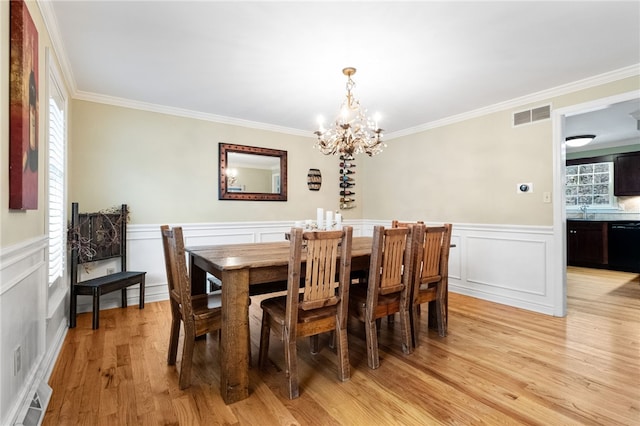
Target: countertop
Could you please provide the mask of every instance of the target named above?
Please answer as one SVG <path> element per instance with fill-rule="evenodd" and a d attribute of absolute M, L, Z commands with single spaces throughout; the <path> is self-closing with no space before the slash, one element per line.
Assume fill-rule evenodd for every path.
<path fill-rule="evenodd" d="M 640 213 L 587 213 L 586 218 L 584 217 L 582 213 L 567 213 L 567 220 L 584 221 L 605 221 L 609 222 L 634 221 L 640 221 Z"/>

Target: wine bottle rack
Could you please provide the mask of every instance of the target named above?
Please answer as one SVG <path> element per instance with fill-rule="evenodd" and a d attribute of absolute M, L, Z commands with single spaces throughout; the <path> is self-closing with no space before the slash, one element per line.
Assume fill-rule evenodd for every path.
<path fill-rule="evenodd" d="M 340 155 L 340 166 L 339 189 L 340 200 L 339 205 L 341 210 L 350 209 L 356 207 L 355 202 L 355 178 L 354 176 L 356 172 L 355 168 L 354 157 L 350 155 Z"/>

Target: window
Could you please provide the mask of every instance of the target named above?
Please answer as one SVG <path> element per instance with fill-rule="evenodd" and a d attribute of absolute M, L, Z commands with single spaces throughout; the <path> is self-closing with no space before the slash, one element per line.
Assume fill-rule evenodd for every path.
<path fill-rule="evenodd" d="M 567 208 L 578 208 L 585 205 L 594 208 L 611 208 L 615 207 L 616 202 L 613 192 L 613 162 L 603 162 L 599 163 L 585 164 L 566 166 L 566 204 Z"/>
<path fill-rule="evenodd" d="M 64 208 L 65 202 L 66 125 L 66 97 L 57 77 L 56 71 L 51 65 L 51 60 L 49 64 L 48 107 L 47 111 L 48 131 L 47 137 L 48 143 L 48 220 L 49 242 L 49 277 L 48 282 L 50 287 L 62 280 L 64 270 L 66 246 L 66 229 Z"/>

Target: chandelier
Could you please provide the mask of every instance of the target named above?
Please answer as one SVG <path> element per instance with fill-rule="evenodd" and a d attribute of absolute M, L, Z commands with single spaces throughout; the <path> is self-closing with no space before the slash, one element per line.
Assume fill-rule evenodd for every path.
<path fill-rule="evenodd" d="M 377 121 L 372 120 L 366 116 L 366 110 L 361 107 L 359 101 L 353 96 L 352 91 L 355 84 L 351 77 L 357 70 L 352 67 L 342 69 L 343 74 L 347 76 L 348 80 L 346 85 L 347 95 L 341 106 L 341 110 L 332 127 L 324 130 L 322 119 L 319 119 L 319 129 L 313 133 L 319 137 L 316 146 L 325 155 L 333 154 L 350 155 L 365 153 L 370 156 L 380 153 L 387 145 L 382 142 L 383 130 L 378 127 Z"/>

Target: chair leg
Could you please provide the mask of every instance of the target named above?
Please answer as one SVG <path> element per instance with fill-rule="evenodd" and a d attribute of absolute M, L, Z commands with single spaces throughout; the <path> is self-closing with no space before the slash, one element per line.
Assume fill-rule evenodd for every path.
<path fill-rule="evenodd" d="M 77 296 L 75 292 L 75 289 L 72 285 L 70 293 L 70 307 L 69 324 L 69 328 L 75 328 L 77 324 Z"/>
<path fill-rule="evenodd" d="M 167 365 L 175 365 L 176 362 L 178 345 L 180 329 L 180 314 L 178 310 L 177 306 L 175 306 L 175 302 L 171 301 L 172 318 L 170 335 L 170 339 L 168 352 Z"/>
<path fill-rule="evenodd" d="M 446 304 L 445 295 L 439 295 L 441 296 L 436 298 L 435 311 L 438 332 L 441 337 L 446 337 L 447 333 L 447 327 Z"/>
<path fill-rule="evenodd" d="M 401 329 L 402 343 L 402 347 L 403 353 L 408 354 L 413 353 L 412 334 L 410 323 L 410 318 L 409 311 L 405 309 L 399 312 L 400 316 Z"/>
<path fill-rule="evenodd" d="M 252 356 L 251 339 L 251 335 L 250 330 L 247 336 L 248 356 L 248 363 L 249 369 L 251 369 L 252 363 Z M 220 343 L 222 341 L 220 337 L 219 340 Z"/>
<path fill-rule="evenodd" d="M 338 370 L 338 377 L 340 381 L 345 381 L 350 379 L 350 366 L 348 348 L 347 329 L 345 328 L 343 329 L 337 326 L 335 333 L 332 333 L 337 341 Z"/>
<path fill-rule="evenodd" d="M 447 333 L 446 326 L 446 320 L 444 314 L 445 306 L 444 308 L 444 303 L 441 299 L 436 305 L 437 327 L 439 336 L 446 337 Z"/>
<path fill-rule="evenodd" d="M 317 334 L 309 337 L 310 341 L 311 354 L 315 355 L 319 353 L 319 337 Z"/>
<path fill-rule="evenodd" d="M 180 390 L 188 388 L 191 384 L 191 375 L 192 361 L 195 342 L 195 332 L 194 325 L 185 322 L 184 325 L 185 332 L 183 345 L 183 349 L 179 379 L 179 386 Z"/>
<path fill-rule="evenodd" d="M 285 362 L 286 373 L 288 384 L 288 389 L 289 399 L 294 399 L 299 397 L 298 377 L 297 362 L 297 350 L 295 337 L 291 337 L 288 333 L 284 333 L 284 340 Z"/>
<path fill-rule="evenodd" d="M 376 319 L 371 321 L 365 321 L 365 332 L 366 336 L 367 350 L 368 366 L 372 369 L 377 369 L 379 366 L 379 362 L 378 343 L 377 334 Z"/>
<path fill-rule="evenodd" d="M 98 329 L 99 327 L 99 322 L 100 300 L 100 289 L 96 287 L 96 288 L 93 289 L 93 293 L 92 295 L 93 299 L 92 328 L 94 329 Z"/>
<path fill-rule="evenodd" d="M 139 309 L 143 309 L 144 308 L 145 288 L 145 277 L 143 276 L 140 282 L 139 287 Z"/>
<path fill-rule="evenodd" d="M 260 340 L 259 355 L 258 364 L 260 369 L 264 369 L 266 366 L 268 358 L 270 331 L 268 313 L 263 311 L 262 325 L 261 329 Z"/>
<path fill-rule="evenodd" d="M 410 323 L 413 336 L 413 346 L 416 347 L 420 346 L 419 339 L 420 329 L 420 325 L 419 318 L 420 320 L 419 309 L 420 305 L 413 305 L 410 310 Z"/>

